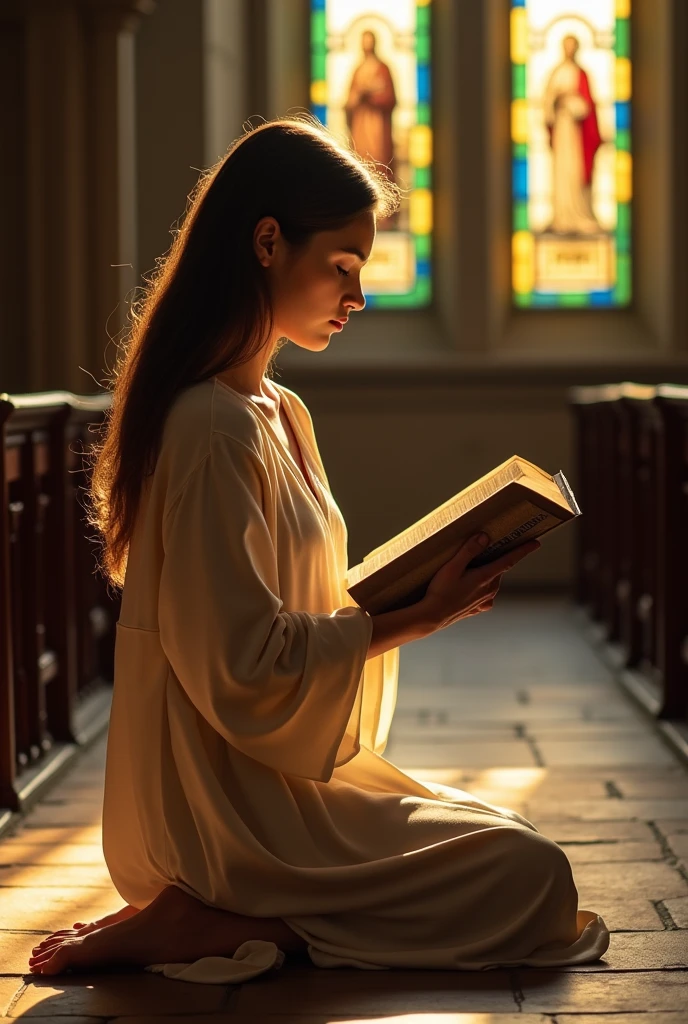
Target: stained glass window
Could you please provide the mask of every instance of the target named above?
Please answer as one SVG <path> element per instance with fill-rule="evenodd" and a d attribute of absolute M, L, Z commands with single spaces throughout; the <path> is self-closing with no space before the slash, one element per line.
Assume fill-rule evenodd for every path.
<path fill-rule="evenodd" d="M 512 106 L 511 112 L 513 224 L 512 247 L 513 302 L 519 307 L 625 307 L 631 300 L 631 202 L 632 198 L 630 0 L 512 0 L 511 15 Z"/>
<path fill-rule="evenodd" d="M 404 190 L 400 211 L 385 221 L 378 219 L 376 239 L 371 258 L 360 276 L 368 307 L 419 308 L 427 305 L 431 297 L 432 182 L 432 142 L 430 72 L 430 0 L 311 0 L 311 109 L 317 118 L 363 157 L 371 160 Z"/>

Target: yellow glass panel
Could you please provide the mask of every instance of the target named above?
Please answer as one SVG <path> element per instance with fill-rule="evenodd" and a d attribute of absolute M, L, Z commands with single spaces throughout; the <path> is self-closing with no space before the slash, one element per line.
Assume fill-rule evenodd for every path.
<path fill-rule="evenodd" d="M 517 99 L 512 102 L 511 107 L 511 128 L 512 140 L 516 143 L 528 143 L 528 102 L 524 99 Z"/>
<path fill-rule="evenodd" d="M 528 31 L 526 9 L 523 7 L 516 7 L 511 9 L 510 30 L 510 40 L 511 60 L 515 63 L 526 63 L 528 59 Z"/>
<path fill-rule="evenodd" d="M 632 158 L 630 152 L 618 150 L 616 154 L 616 177 L 617 199 L 619 203 L 629 202 L 632 197 Z"/>
<path fill-rule="evenodd" d="M 323 80 L 316 80 L 311 83 L 311 87 L 310 94 L 312 103 L 322 105 L 327 105 L 327 83 Z"/>
<path fill-rule="evenodd" d="M 517 293 L 522 294 L 532 292 L 534 285 L 534 240 L 531 232 L 523 231 L 516 231 L 512 239 L 512 272 L 513 288 Z"/>
<path fill-rule="evenodd" d="M 432 196 L 430 190 L 423 188 L 417 188 L 411 192 L 409 202 L 410 228 L 412 233 L 423 235 L 431 232 L 433 227 L 432 210 Z"/>
<path fill-rule="evenodd" d="M 617 101 L 628 101 L 631 97 L 631 61 L 627 58 L 617 58 L 615 64 L 615 92 Z"/>
<path fill-rule="evenodd" d="M 615 16 L 618 18 L 626 18 L 630 17 L 631 11 L 631 0 L 616 0 Z"/>
<path fill-rule="evenodd" d="M 421 168 L 429 166 L 432 160 L 432 129 L 427 125 L 415 125 L 410 129 L 409 138 L 409 158 L 412 166 Z"/>
<path fill-rule="evenodd" d="M 430 4 L 431 0 L 416 0 L 416 3 L 418 7 L 427 6 Z"/>

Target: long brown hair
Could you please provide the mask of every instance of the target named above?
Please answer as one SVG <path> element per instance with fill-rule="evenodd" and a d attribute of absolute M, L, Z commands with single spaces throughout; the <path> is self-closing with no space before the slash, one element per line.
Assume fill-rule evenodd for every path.
<path fill-rule="evenodd" d="M 113 586 L 123 587 L 129 545 L 144 479 L 154 471 L 166 416 L 178 394 L 184 389 L 251 359 L 265 346 L 272 332 L 274 319 L 269 290 L 252 245 L 255 225 L 264 216 L 275 217 L 287 242 L 297 249 L 306 245 L 316 231 L 340 229 L 362 212 L 373 210 L 382 218 L 397 210 L 402 191 L 372 164 L 341 143 L 317 119 L 302 113 L 262 123 L 236 140 L 218 163 L 200 176 L 168 253 L 160 259 L 131 315 L 131 325 L 111 377 L 112 401 L 100 443 L 92 449 L 92 476 L 88 499 L 90 524 L 102 535 L 101 571 Z M 287 339 L 279 339 L 267 368 L 272 373 L 274 358 Z"/>

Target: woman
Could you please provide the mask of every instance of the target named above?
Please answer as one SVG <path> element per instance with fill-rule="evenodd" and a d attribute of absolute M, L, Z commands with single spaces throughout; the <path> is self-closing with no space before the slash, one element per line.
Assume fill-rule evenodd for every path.
<path fill-rule="evenodd" d="M 538 545 L 536 541 L 478 571 L 465 568 L 481 547 L 474 537 L 435 575 L 423 600 L 410 608 L 370 617 L 344 590 L 347 534 L 322 466 L 308 410 L 296 394 L 266 376 L 283 337 L 314 353 L 327 347 L 336 323 L 365 306 L 359 275 L 373 248 L 376 219 L 397 208 L 400 190 L 309 118 L 267 122 L 241 138 L 197 187 L 188 215 L 147 294 L 118 367 L 107 434 L 94 466 L 93 519 L 105 537 L 103 565 L 112 583 L 123 587 L 104 797 L 103 848 L 111 877 L 127 906 L 110 917 L 56 933 L 35 948 L 31 971 L 48 974 L 105 963 L 172 966 L 212 957 L 230 958 L 251 939 L 276 953 L 307 952 L 317 966 L 477 968 L 506 964 L 563 964 L 597 959 L 608 946 L 608 932 L 597 914 L 577 911 L 577 893 L 565 853 L 514 811 L 490 805 L 460 790 L 414 780 L 382 757 L 395 703 L 399 645 L 491 607 L 503 573 Z"/>

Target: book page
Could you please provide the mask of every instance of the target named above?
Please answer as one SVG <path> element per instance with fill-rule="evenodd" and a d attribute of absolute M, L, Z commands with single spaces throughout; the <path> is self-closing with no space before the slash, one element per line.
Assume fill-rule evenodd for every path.
<path fill-rule="evenodd" d="M 378 560 L 376 565 L 369 567 L 372 573 L 379 565 L 386 563 L 434 533 L 438 532 L 511 482 L 522 478 L 523 473 L 518 464 L 519 458 L 515 456 L 491 473 L 481 478 L 469 487 L 460 492 L 407 529 L 364 556 L 363 562 Z"/>

